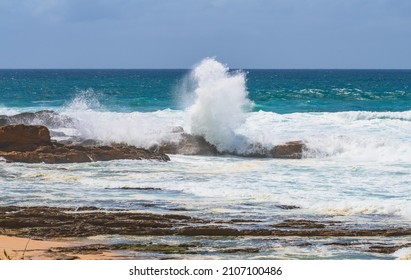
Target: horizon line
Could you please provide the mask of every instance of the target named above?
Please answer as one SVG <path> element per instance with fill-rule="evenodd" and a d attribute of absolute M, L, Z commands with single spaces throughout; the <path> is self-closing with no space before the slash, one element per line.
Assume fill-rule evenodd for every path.
<path fill-rule="evenodd" d="M 191 70 L 194 68 L 0 68 L 0 71 L 5 70 Z M 401 70 L 411 70 L 411 68 L 228 68 L 231 70 Z"/>

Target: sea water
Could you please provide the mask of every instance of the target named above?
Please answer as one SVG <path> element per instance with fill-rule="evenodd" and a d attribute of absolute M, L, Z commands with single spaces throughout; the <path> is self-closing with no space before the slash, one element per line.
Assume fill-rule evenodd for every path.
<path fill-rule="evenodd" d="M 171 155 L 171 162 L 120 160 L 116 161 L 58 165 L 13 163 L 0 162 L 0 204 L 26 206 L 38 205 L 79 207 L 84 206 L 162 213 L 175 213 L 213 219 L 259 219 L 262 226 L 269 226 L 286 219 L 332 220 L 345 223 L 346 228 L 365 229 L 399 227 L 409 227 L 411 223 L 411 70 L 233 70 L 212 58 L 207 58 L 189 70 L 0 70 L 0 116 L 43 110 L 54 110 L 63 119 L 68 117 L 74 121 L 50 124 L 42 118 L 34 119 L 31 123 L 48 125 L 55 140 L 64 140 L 76 138 L 98 140 L 105 143 L 120 142 L 147 148 L 162 141 L 177 141 L 178 137 L 172 128 L 179 126 L 189 133 L 203 136 L 221 151 L 247 153 L 257 144 L 268 148 L 288 141 L 301 140 L 307 147 L 301 160 L 258 159 L 224 156 L 218 157 Z M 298 246 L 299 238 L 242 238 L 236 240 L 196 238 L 211 248 L 197 258 L 231 258 L 212 251 L 218 243 L 265 247 L 259 254 L 236 256 L 250 258 L 392 258 L 401 257 L 400 253 L 383 256 L 366 252 L 360 248 L 335 248 L 324 246 L 325 240 L 319 238 L 309 247 Z M 164 237 L 164 242 L 176 242 L 176 238 Z M 282 209 L 284 205 L 296 207 L 291 210 Z M 390 242 L 404 241 L 393 238 Z"/>

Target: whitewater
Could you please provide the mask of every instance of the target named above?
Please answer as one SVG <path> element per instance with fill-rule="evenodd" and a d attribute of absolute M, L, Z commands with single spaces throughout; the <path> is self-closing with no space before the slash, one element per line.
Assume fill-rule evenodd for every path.
<path fill-rule="evenodd" d="M 302 141 L 306 146 L 302 159 L 291 160 L 246 158 L 235 156 L 196 156 L 170 155 L 171 161 L 166 163 L 146 161 L 121 161 L 58 165 L 11 163 L 0 161 L 1 204 L 27 206 L 41 205 L 60 206 L 89 206 L 161 213 L 180 213 L 211 218 L 258 219 L 268 224 L 277 219 L 293 218 L 340 221 L 366 229 L 411 224 L 411 109 L 407 105 L 400 110 L 372 110 L 361 106 L 368 90 L 332 90 L 339 99 L 325 100 L 320 96 L 324 91 L 319 85 L 305 92 L 290 88 L 290 99 L 284 99 L 282 90 L 278 91 L 278 110 L 266 110 L 272 100 L 264 102 L 257 98 L 261 93 L 255 90 L 259 80 L 252 80 L 252 72 L 234 70 L 210 57 L 199 63 L 172 87 L 170 98 L 177 100 L 178 106 L 167 106 L 153 110 L 118 109 L 115 99 L 106 100 L 106 95 L 93 87 L 79 89 L 63 101 L 55 97 L 21 105 L 11 103 L 3 97 L 0 101 L 0 117 L 42 110 L 51 110 L 57 113 L 57 119 L 44 119 L 40 117 L 30 120 L 28 124 L 40 124 L 48 126 L 54 139 L 60 141 L 98 140 L 105 144 L 122 143 L 148 148 L 163 141 L 178 141 L 179 135 L 174 129 L 179 126 L 187 133 L 202 136 L 221 152 L 251 153 L 256 144 L 269 148 L 290 141 Z M 307 253 L 304 248 L 289 248 L 287 252 L 281 251 L 269 256 L 299 258 L 307 254 L 322 258 L 343 257 L 343 252 L 324 249 Z M 321 109 L 327 100 L 330 108 L 346 101 L 347 108 L 326 111 Z M 352 100 L 347 100 L 347 94 L 358 95 L 358 110 L 351 110 Z M 353 258 L 374 257 L 368 252 L 351 252 Z M 302 108 L 317 101 L 319 110 L 302 110 Z M 408 96 L 407 92 L 400 94 L 398 103 L 407 104 Z M 138 101 L 140 107 L 150 100 L 149 96 Z M 293 111 L 288 108 L 292 102 L 298 103 Z M 375 104 L 379 99 L 374 97 L 366 102 Z M 295 207 L 293 211 L 283 211 L 286 206 Z M 391 95 L 386 104 L 392 102 L 393 89 Z"/>

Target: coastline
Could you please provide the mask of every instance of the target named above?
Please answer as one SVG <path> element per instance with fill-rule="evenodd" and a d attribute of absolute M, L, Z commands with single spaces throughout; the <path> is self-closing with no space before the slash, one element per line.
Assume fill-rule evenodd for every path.
<path fill-rule="evenodd" d="M 62 239 L 56 240 L 54 239 L 38 240 L 13 236 L 4 235 L 0 235 L 0 260 L 78 260 L 109 260 L 118 259 L 122 257 L 121 255 L 107 251 L 108 252 L 96 253 L 86 253 L 76 252 L 76 254 L 64 254 L 58 251 L 56 251 L 52 248 L 60 248 L 60 250 L 64 248 L 68 250 L 72 247 L 83 246 L 88 243 L 83 240 L 77 239 Z"/>
<path fill-rule="evenodd" d="M 331 222 L 288 219 L 267 227 L 257 220 L 212 220 L 173 214 L 164 215 L 149 213 L 99 209 L 95 207 L 79 208 L 33 207 L 1 206 L 0 211 L 0 247 L 3 259 L 22 259 L 24 253 L 24 259 L 125 259 L 144 258 L 165 259 L 202 258 L 207 250 L 215 250 L 219 258 L 242 258 L 249 259 L 257 257 L 265 250 L 263 243 L 286 243 L 296 248 L 305 248 L 319 245 L 329 248 L 337 248 L 349 251 L 355 249 L 370 253 L 383 258 L 391 258 L 391 255 L 400 250 L 409 250 L 411 246 L 409 239 L 411 235 L 411 228 L 393 228 L 363 229 L 352 227 L 347 230 L 347 225 L 335 221 Z M 260 245 L 247 246 L 257 239 L 262 241 Z M 400 258 L 409 259 L 410 255 L 406 254 Z M 228 242 L 235 243 L 228 246 L 223 244 Z"/>

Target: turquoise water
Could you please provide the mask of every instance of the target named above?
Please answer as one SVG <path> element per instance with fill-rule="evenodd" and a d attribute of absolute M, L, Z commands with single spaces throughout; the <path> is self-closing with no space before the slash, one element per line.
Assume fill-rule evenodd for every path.
<path fill-rule="evenodd" d="M 410 227 L 411 220 L 411 71 L 386 70 L 232 70 L 209 58 L 192 70 L 0 70 L 0 115 L 10 115 L 47 109 L 55 111 L 60 121 L 54 122 L 40 117 L 30 120 L 31 124 L 48 125 L 55 140 L 82 139 L 96 139 L 105 143 L 122 142 L 146 148 L 163 141 L 177 141 L 179 135 L 172 132 L 174 127 L 181 126 L 186 132 L 203 136 L 221 151 L 248 152 L 251 143 L 268 147 L 294 140 L 303 140 L 307 147 L 302 160 L 286 160 L 172 155 L 169 163 L 143 161 L 120 161 L 57 165 L 9 163 L 0 160 L 0 205 L 96 206 L 103 208 L 181 214 L 214 219 L 259 219 L 262 227 L 269 227 L 286 219 L 309 219 L 319 221 L 338 221 L 348 228 L 363 228 Z M 403 244 L 407 238 L 373 238 L 353 238 L 353 246 L 325 246 L 333 240 L 315 239 L 310 246 L 298 247 L 299 238 L 282 238 L 278 242 L 272 239 L 250 238 L 227 240 L 199 239 L 209 250 L 192 258 L 347 258 L 378 259 L 404 257 L 408 251 L 387 255 L 367 252 L 364 248 L 370 243 Z M 223 255 L 212 245 L 221 243 L 236 247 L 256 245 L 262 253 L 255 255 Z M 292 205 L 300 208 L 285 211 L 278 205 Z M 179 242 L 176 238 L 172 239 L 163 242 Z"/>
<path fill-rule="evenodd" d="M 249 97 L 255 104 L 254 111 L 262 110 L 280 113 L 309 112 L 369 111 L 405 111 L 411 109 L 411 70 L 243 70 L 247 75 L 247 86 Z M 29 107 L 57 107 L 65 105 L 82 92 L 91 91 L 97 96 L 101 104 L 106 110 L 121 112 L 144 111 L 151 111 L 167 109 L 182 109 L 180 87 L 185 77 L 189 74 L 190 70 L 0 70 L 0 84 L 1 96 L 0 105 L 7 107 L 16 107 L 20 108 Z"/>

